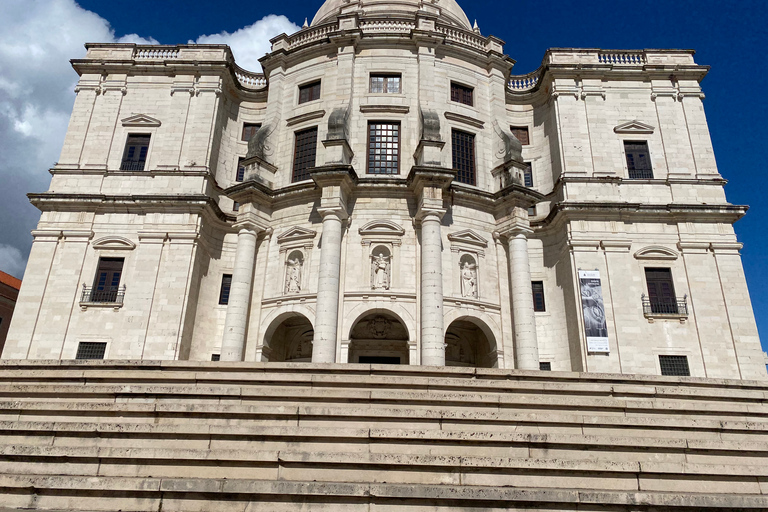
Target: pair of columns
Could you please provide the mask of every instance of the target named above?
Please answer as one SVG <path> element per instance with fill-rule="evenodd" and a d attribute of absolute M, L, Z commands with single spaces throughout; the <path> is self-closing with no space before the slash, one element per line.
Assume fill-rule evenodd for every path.
<path fill-rule="evenodd" d="M 421 364 L 427 366 L 445 366 L 441 221 L 444 211 L 437 209 L 421 213 Z M 323 216 L 322 244 L 320 258 L 312 363 L 335 363 L 340 287 L 342 225 L 346 217 L 341 209 L 329 209 L 321 212 Z M 509 248 L 509 266 L 512 287 L 511 298 L 514 320 L 517 369 L 539 370 L 539 360 L 527 242 L 526 229 L 513 229 L 506 234 Z M 258 232 L 254 226 L 243 225 L 239 232 L 221 352 L 221 361 L 242 361 L 252 287 Z"/>

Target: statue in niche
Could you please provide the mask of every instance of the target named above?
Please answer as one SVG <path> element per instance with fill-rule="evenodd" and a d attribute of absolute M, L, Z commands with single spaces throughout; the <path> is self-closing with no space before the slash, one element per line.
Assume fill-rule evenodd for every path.
<path fill-rule="evenodd" d="M 477 270 L 476 265 L 465 260 L 461 268 L 461 289 L 463 297 L 477 298 Z"/>
<path fill-rule="evenodd" d="M 379 289 L 388 290 L 390 287 L 390 256 L 386 255 L 382 252 L 372 257 L 372 274 L 373 275 L 372 284 L 372 289 Z"/>
<path fill-rule="evenodd" d="M 293 294 L 301 292 L 301 278 L 303 263 L 303 261 L 300 255 L 293 253 L 286 262 L 286 273 L 285 294 Z"/>

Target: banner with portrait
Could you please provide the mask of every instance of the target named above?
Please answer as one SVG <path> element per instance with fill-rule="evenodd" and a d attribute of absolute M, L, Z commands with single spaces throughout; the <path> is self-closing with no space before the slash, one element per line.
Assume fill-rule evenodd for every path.
<path fill-rule="evenodd" d="M 610 353 L 607 324 L 599 271 L 578 271 L 582 309 L 587 341 L 587 348 L 590 353 Z"/>

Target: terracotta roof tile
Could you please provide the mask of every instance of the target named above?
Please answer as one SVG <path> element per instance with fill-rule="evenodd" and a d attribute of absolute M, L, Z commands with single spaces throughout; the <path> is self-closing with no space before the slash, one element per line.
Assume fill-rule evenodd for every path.
<path fill-rule="evenodd" d="M 0 283 L 7 285 L 17 290 L 19 290 L 21 286 L 22 281 L 4 272 L 0 271 Z"/>

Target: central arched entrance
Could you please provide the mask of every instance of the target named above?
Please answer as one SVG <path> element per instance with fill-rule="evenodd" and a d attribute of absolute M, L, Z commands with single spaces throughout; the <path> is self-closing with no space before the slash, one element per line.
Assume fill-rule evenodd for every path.
<path fill-rule="evenodd" d="M 314 334 L 313 328 L 309 320 L 301 314 L 295 313 L 288 316 L 276 319 L 267 331 L 262 352 L 262 362 L 311 362 L 312 354 L 312 342 Z"/>
<path fill-rule="evenodd" d="M 350 333 L 350 340 L 348 362 L 366 364 L 409 364 L 408 330 L 401 321 L 393 315 L 386 312 L 374 312 L 366 315 L 356 322 Z"/>
<path fill-rule="evenodd" d="M 466 319 L 459 319 L 451 323 L 446 332 L 445 340 L 446 346 L 446 366 L 458 366 L 484 368 L 498 368 L 498 357 L 494 340 L 487 335 L 481 327 L 475 323 Z"/>

